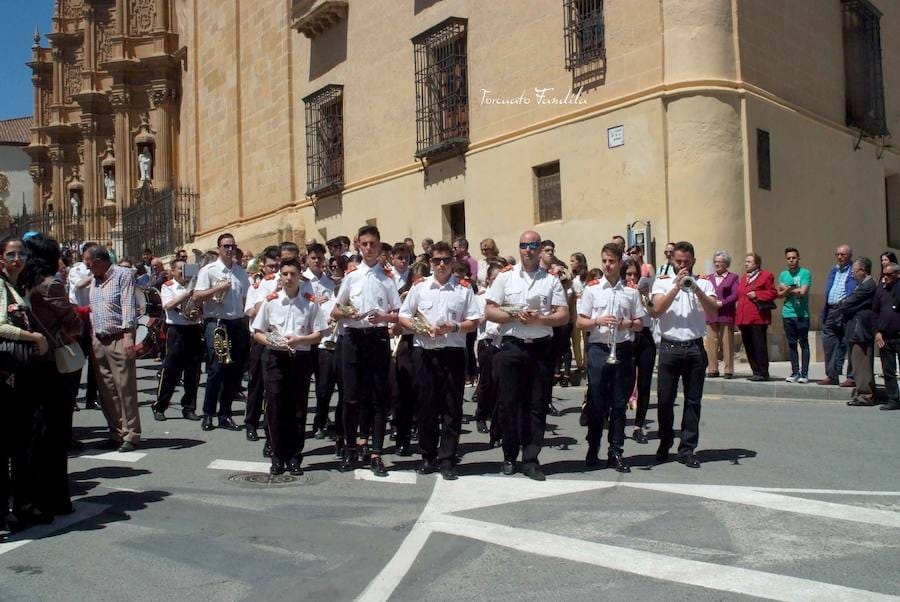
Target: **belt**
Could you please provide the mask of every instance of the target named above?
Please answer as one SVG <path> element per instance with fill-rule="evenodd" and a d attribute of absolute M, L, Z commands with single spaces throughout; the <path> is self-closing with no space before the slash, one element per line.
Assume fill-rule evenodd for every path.
<path fill-rule="evenodd" d="M 122 330 L 116 332 L 110 333 L 96 334 L 94 335 L 101 344 L 107 345 L 116 340 L 118 340 L 124 337 L 124 334 L 128 331 Z"/>
<path fill-rule="evenodd" d="M 549 343 L 552 338 L 551 336 L 547 336 L 538 338 L 522 338 L 511 336 L 505 336 L 501 338 L 503 342 L 514 342 L 520 344 L 531 345 L 536 344 Z"/>
<path fill-rule="evenodd" d="M 243 321 L 244 318 L 234 318 L 230 319 L 222 318 L 209 317 L 204 319 L 205 324 L 206 323 L 214 322 L 219 323 L 235 323 Z"/>
<path fill-rule="evenodd" d="M 701 345 L 704 339 L 700 338 L 697 338 L 685 341 L 678 341 L 666 338 L 662 338 L 660 343 L 670 346 L 670 347 L 687 348 L 697 345 Z"/>
<path fill-rule="evenodd" d="M 388 333 L 388 327 L 372 327 L 359 328 L 353 327 L 346 327 L 345 332 L 356 334 L 365 334 Z"/>

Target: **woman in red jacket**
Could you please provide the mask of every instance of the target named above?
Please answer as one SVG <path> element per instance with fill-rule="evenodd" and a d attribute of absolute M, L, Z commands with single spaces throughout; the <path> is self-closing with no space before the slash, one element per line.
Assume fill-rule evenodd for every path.
<path fill-rule="evenodd" d="M 771 321 L 771 311 L 775 308 L 774 299 L 778 296 L 774 284 L 774 277 L 772 273 L 761 269 L 761 257 L 755 253 L 749 253 L 745 259 L 745 274 L 740 278 L 735 319 L 735 324 L 739 327 L 744 348 L 753 373 L 748 380 L 755 381 L 764 381 L 769 379 L 769 364 L 766 334 L 767 328 Z"/>

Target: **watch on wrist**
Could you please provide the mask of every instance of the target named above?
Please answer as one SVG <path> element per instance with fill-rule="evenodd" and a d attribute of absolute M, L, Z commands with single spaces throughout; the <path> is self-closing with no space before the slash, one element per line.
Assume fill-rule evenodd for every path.
<path fill-rule="evenodd" d="M 461 331 L 461 326 L 459 323 L 455 323 L 453 327 L 453 332 L 456 333 L 460 333 Z"/>

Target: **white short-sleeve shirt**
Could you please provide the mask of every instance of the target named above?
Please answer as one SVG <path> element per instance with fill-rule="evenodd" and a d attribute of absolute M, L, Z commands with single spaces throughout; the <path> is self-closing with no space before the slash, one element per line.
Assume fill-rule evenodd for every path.
<path fill-rule="evenodd" d="M 398 291 L 392 275 L 385 272 L 380 262 L 371 267 L 362 262 L 357 268 L 348 271 L 345 275 L 337 296 L 337 305 L 344 306 L 351 300 L 361 316 L 378 311 L 388 313 L 399 309 L 401 305 Z M 366 320 L 343 319 L 345 328 L 370 328 L 374 326 L 387 327 L 388 323 L 380 323 L 372 324 Z"/>
<path fill-rule="evenodd" d="M 479 312 L 471 284 L 462 282 L 454 276 L 450 277 L 446 283 L 442 286 L 432 275 L 411 288 L 400 310 L 400 317 L 412 318 L 419 312 L 434 326 L 459 323 L 468 320 L 480 320 L 482 314 Z M 433 339 L 427 335 L 414 334 L 414 346 L 429 349 L 449 347 L 466 348 L 466 333 L 449 333 Z"/>
<path fill-rule="evenodd" d="M 597 281 L 593 281 L 583 291 L 577 305 L 578 314 L 594 320 L 602 316 L 613 315 L 623 319 L 632 320 L 643 317 L 646 313 L 638 291 L 624 286 L 620 279 L 614 286 L 604 277 Z M 610 327 L 606 326 L 595 325 L 592 329 L 586 331 L 589 335 L 588 343 L 610 343 Z M 633 331 L 629 328 L 615 328 L 615 339 L 617 343 L 633 340 Z"/>
<path fill-rule="evenodd" d="M 164 307 L 173 300 L 181 295 L 187 290 L 186 286 L 179 283 L 175 279 L 167 281 L 163 284 L 160 290 L 160 295 L 161 301 Z M 166 318 L 166 323 L 172 325 L 195 325 L 200 323 L 199 319 L 192 321 L 188 320 L 182 313 L 174 308 L 165 310 Z"/>
<path fill-rule="evenodd" d="M 231 279 L 231 287 L 226 293 L 222 302 L 218 303 L 213 298 L 203 302 L 203 313 L 205 318 L 229 319 L 237 319 L 243 317 L 246 297 L 251 285 L 246 271 L 235 261 L 229 270 L 219 258 L 214 262 L 203 267 L 199 271 L 195 287 L 195 291 L 203 291 L 214 287 L 219 280 L 226 278 Z"/>
<path fill-rule="evenodd" d="M 327 321 L 315 299 L 315 295 L 309 283 L 302 283 L 298 293 L 294 298 L 289 298 L 284 290 L 276 294 L 270 294 L 253 321 L 252 327 L 254 331 L 263 332 L 275 332 L 284 337 L 291 335 L 303 336 L 328 330 Z M 295 350 L 308 351 L 311 347 L 307 345 L 299 345 Z"/>
<path fill-rule="evenodd" d="M 527 273 L 520 264 L 500 271 L 487 292 L 486 302 L 493 302 L 499 306 L 516 304 L 525 306 L 529 309 L 538 310 L 541 316 L 551 315 L 554 307 L 567 306 L 565 293 L 559 279 L 540 267 L 535 272 Z M 533 325 L 525 325 L 515 320 L 499 326 L 500 336 L 511 336 L 523 339 L 534 339 L 552 336 L 553 329 L 549 326 Z"/>
<path fill-rule="evenodd" d="M 661 338 L 677 341 L 688 341 L 705 336 L 707 328 L 706 323 L 706 314 L 694 292 L 680 290 L 675 297 L 667 311 L 658 318 L 658 326 Z M 651 298 L 655 304 L 659 302 L 658 296 L 666 295 L 675 285 L 675 277 L 661 276 L 656 278 L 652 288 Z M 715 298 L 715 291 L 712 284 L 708 280 L 696 278 L 695 282 L 699 289 L 711 298 Z"/>

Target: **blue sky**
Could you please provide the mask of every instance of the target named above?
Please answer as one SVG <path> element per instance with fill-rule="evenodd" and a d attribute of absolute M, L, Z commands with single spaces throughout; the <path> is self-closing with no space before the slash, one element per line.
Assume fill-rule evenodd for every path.
<path fill-rule="evenodd" d="M 31 70 L 25 65 L 31 58 L 32 37 L 36 24 L 43 35 L 50 31 L 54 4 L 53 0 L 0 0 L 0 79 L 0 119 L 32 115 L 33 90 L 31 79 Z M 41 45 L 47 47 L 48 41 L 42 37 Z"/>

